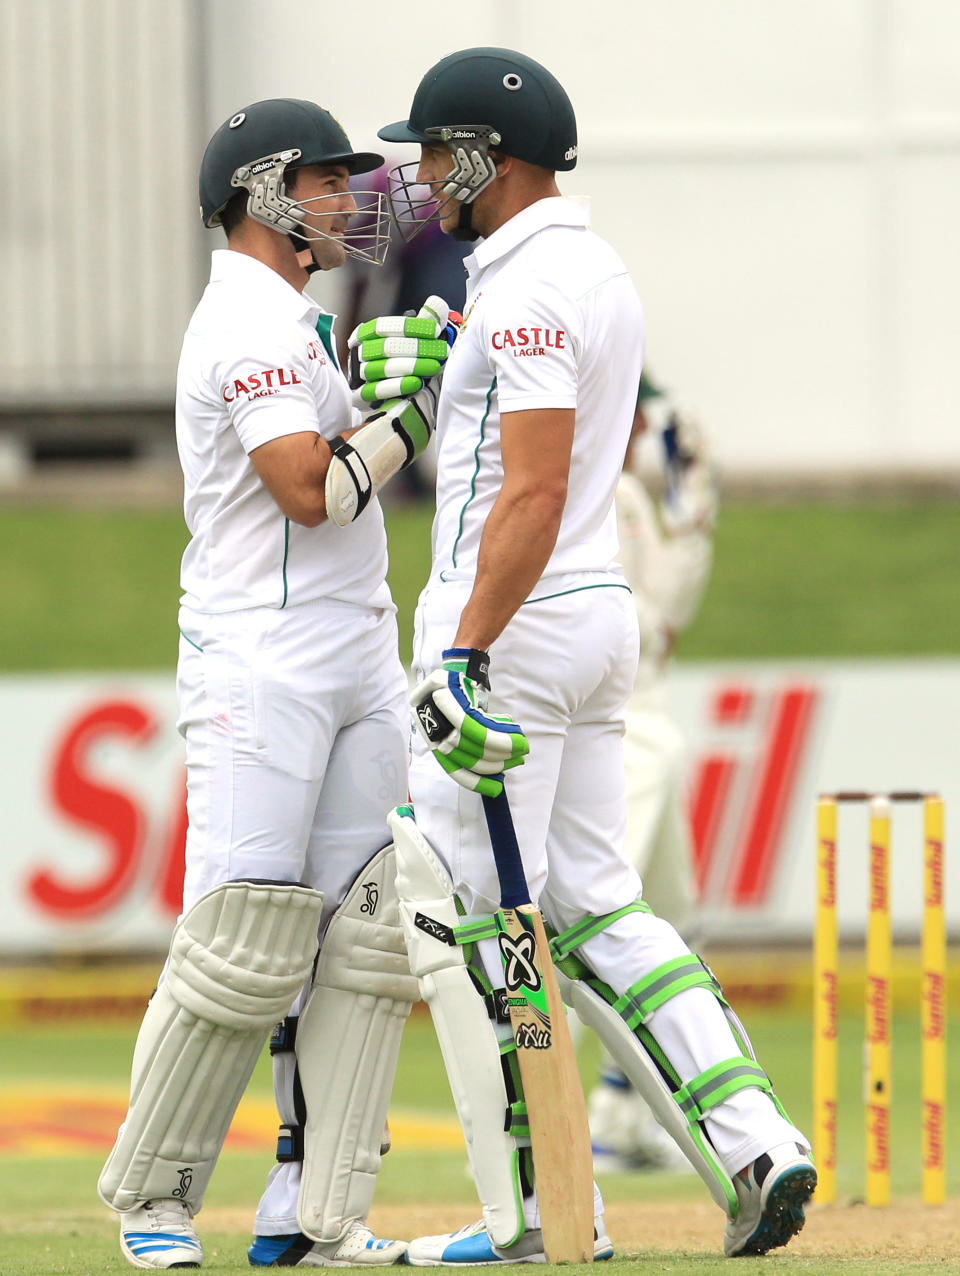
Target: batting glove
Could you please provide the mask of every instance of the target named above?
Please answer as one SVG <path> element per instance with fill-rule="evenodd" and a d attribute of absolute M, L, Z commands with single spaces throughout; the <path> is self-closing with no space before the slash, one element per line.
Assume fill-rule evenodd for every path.
<path fill-rule="evenodd" d="M 418 315 L 388 316 L 370 320 L 358 326 L 349 337 L 349 379 L 355 405 L 362 411 L 381 407 L 385 401 L 411 396 L 419 392 L 426 381 L 441 372 L 457 331 L 456 318 L 451 323 L 449 308 L 441 298 L 432 295 L 424 304 Z"/>
<path fill-rule="evenodd" d="M 462 786 L 486 796 L 497 797 L 503 790 L 503 772 L 523 763 L 529 750 L 529 743 L 521 728 L 508 717 L 486 713 L 489 688 L 488 653 L 474 649 L 453 648 L 442 652 L 443 665 L 428 676 L 410 693 L 417 727 L 431 748 L 440 766 Z"/>

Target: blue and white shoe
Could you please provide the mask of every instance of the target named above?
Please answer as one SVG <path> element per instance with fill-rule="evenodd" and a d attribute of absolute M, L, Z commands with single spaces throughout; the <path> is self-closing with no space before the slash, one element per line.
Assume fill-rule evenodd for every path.
<path fill-rule="evenodd" d="M 785 1143 L 775 1147 L 755 1160 L 753 1164 L 732 1178 L 741 1205 L 737 1218 L 726 1222 L 723 1252 L 727 1257 L 757 1255 L 785 1244 L 804 1227 L 805 1220 L 804 1207 L 810 1199 L 817 1184 L 817 1173 L 812 1161 L 799 1144 Z"/>
<path fill-rule="evenodd" d="M 330 1242 L 316 1242 L 302 1233 L 274 1236 L 256 1236 L 248 1251 L 248 1260 L 251 1266 L 337 1267 L 342 1266 L 385 1266 L 403 1262 L 407 1247 L 406 1242 L 378 1238 L 367 1226 L 355 1220 L 341 1239 Z"/>
<path fill-rule="evenodd" d="M 120 1215 L 120 1244 L 123 1255 L 134 1267 L 160 1269 L 201 1267 L 203 1259 L 203 1250 L 199 1239 L 191 1224 L 188 1210 L 181 1201 L 173 1199 L 146 1200 L 141 1206 Z"/>
<path fill-rule="evenodd" d="M 417 1266 L 500 1265 L 523 1262 L 546 1262 L 546 1257 L 543 1249 L 542 1232 L 538 1229 L 527 1230 L 516 1243 L 508 1248 L 495 1247 L 482 1220 L 452 1233 L 419 1238 L 409 1243 L 405 1260 L 407 1264 Z M 609 1259 L 614 1254 L 613 1245 L 605 1233 L 603 1217 L 599 1216 L 594 1219 L 594 1261 Z"/>

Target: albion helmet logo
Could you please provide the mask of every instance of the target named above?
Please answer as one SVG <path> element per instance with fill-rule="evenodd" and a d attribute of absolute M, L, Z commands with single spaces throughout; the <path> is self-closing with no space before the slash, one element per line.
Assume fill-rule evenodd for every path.
<path fill-rule="evenodd" d="M 565 160 L 570 160 L 578 157 L 578 145 L 573 145 L 566 150 L 564 154 Z"/>

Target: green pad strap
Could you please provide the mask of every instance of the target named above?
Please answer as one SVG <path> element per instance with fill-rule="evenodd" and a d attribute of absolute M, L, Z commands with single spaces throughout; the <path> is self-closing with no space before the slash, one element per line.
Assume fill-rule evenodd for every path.
<path fill-rule="evenodd" d="M 706 1112 L 723 1102 L 736 1092 L 749 1088 L 757 1088 L 772 1095 L 772 1087 L 764 1071 L 756 1064 L 740 1055 L 717 1064 L 699 1075 L 677 1090 L 674 1097 L 690 1123 L 700 1120 Z"/>
<path fill-rule="evenodd" d="M 526 1140 L 530 1138 L 529 1121 L 526 1102 L 521 1100 L 508 1105 L 505 1121 L 505 1132 L 517 1139 Z"/>
<path fill-rule="evenodd" d="M 453 937 L 456 943 L 462 946 L 474 944 L 484 939 L 495 939 L 500 932 L 494 917 L 473 918 L 457 927 L 453 928 Z"/>
<path fill-rule="evenodd" d="M 501 1065 L 503 1072 L 508 1101 L 504 1123 L 504 1130 L 516 1139 L 525 1140 L 530 1138 L 529 1121 L 519 1064 L 516 1055 L 516 1044 L 511 1036 L 500 1041 Z"/>
<path fill-rule="evenodd" d="M 624 916 L 634 912 L 652 913 L 651 907 L 642 900 L 638 899 L 629 905 L 599 917 L 587 918 L 552 938 L 549 947 L 556 965 L 574 950 Z"/>
<path fill-rule="evenodd" d="M 631 1029 L 646 1021 L 652 1013 L 671 998 L 692 988 L 703 987 L 716 994 L 717 988 L 715 979 L 695 955 L 690 954 L 663 964 L 646 977 L 632 985 L 612 1004 Z"/>

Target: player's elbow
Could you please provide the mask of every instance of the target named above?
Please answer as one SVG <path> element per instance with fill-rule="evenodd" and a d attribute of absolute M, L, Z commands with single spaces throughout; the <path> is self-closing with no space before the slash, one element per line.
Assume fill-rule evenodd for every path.
<path fill-rule="evenodd" d="M 541 526 L 559 526 L 566 503 L 567 491 L 566 476 L 557 476 L 556 478 L 543 482 L 530 489 L 527 495 L 526 503 L 531 522 Z"/>
<path fill-rule="evenodd" d="M 277 500 L 282 513 L 292 522 L 308 528 L 315 528 L 326 520 L 326 509 L 323 491 L 304 490 L 284 495 L 283 500 Z"/>
<path fill-rule="evenodd" d="M 306 507 L 299 508 L 296 512 L 287 514 L 291 521 L 308 528 L 316 528 L 326 520 L 326 511 L 321 500 L 320 506 Z"/>

